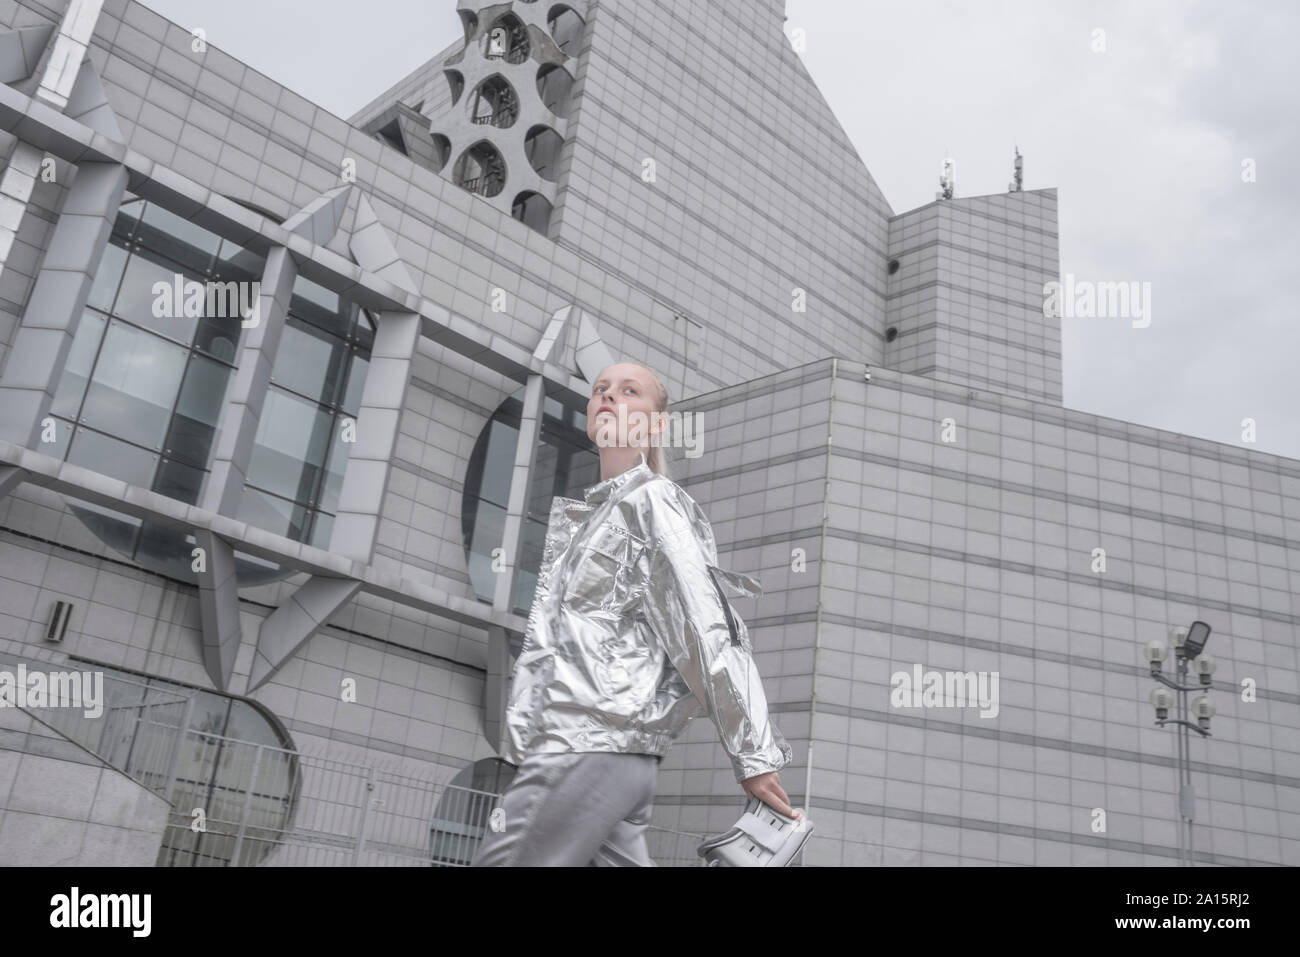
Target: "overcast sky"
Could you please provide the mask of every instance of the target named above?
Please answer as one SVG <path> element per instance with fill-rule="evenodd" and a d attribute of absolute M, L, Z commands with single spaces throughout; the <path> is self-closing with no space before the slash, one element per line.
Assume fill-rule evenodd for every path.
<path fill-rule="evenodd" d="M 1290 0 L 1267 2 L 971 0 L 965 1 L 788 0 L 786 32 L 805 31 L 804 63 L 896 213 L 933 201 L 941 160 L 955 158 L 957 197 L 1005 192 L 1016 144 L 1024 157 L 1025 188 L 1059 189 L 1061 272 L 1082 280 L 1150 282 L 1150 325 L 1135 329 L 1132 319 L 1065 318 L 1063 324 L 1065 406 L 1292 458 L 1300 458 L 1300 309 L 1287 284 L 1300 277 L 1300 213 L 1296 175 L 1285 163 L 1300 154 L 1300 71 L 1288 66 L 1300 38 L 1300 5 Z M 369 0 L 363 5 L 337 0 L 145 0 L 146 5 L 187 28 L 203 26 L 212 44 L 344 118 L 458 38 L 454 0 Z M 1241 421 L 1257 420 L 1256 442 L 1243 442 Z M 1244 160 L 1253 160 L 1256 182 L 1242 182 Z"/>

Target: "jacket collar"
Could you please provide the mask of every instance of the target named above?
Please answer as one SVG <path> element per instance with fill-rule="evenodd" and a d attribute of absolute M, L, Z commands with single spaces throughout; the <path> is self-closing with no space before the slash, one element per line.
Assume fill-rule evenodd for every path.
<path fill-rule="evenodd" d="M 594 505 L 603 501 L 616 490 L 637 475 L 650 471 L 645 452 L 638 452 L 638 462 L 619 474 L 603 480 L 588 488 L 585 492 L 584 500 L 589 505 Z"/>

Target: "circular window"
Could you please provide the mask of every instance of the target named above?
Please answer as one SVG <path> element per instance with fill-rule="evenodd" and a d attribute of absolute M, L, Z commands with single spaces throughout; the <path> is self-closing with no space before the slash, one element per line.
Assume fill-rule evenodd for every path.
<path fill-rule="evenodd" d="M 546 125 L 538 125 L 530 128 L 524 143 L 525 155 L 533 169 L 545 180 L 553 182 L 557 180 L 560 155 L 563 145 L 563 140 L 555 130 Z"/>
<path fill-rule="evenodd" d="M 531 607 L 553 497 L 581 498 L 585 489 L 599 480 L 599 452 L 586 434 L 586 415 L 545 397 L 540 441 L 528 490 L 523 552 L 519 559 L 511 610 L 526 615 Z M 472 452 L 465 480 L 462 508 L 462 532 L 471 582 L 478 600 L 492 602 L 496 585 L 496 549 L 501 549 L 523 407 L 523 388 L 503 402 L 483 429 Z"/>
<path fill-rule="evenodd" d="M 886 330 L 885 336 L 886 342 L 892 342 L 898 336 L 898 331 L 896 327 L 891 327 Z"/>
<path fill-rule="evenodd" d="M 489 142 L 483 139 L 462 153 L 453 172 L 454 183 L 468 191 L 490 198 L 500 193 L 504 187 L 506 178 L 506 168 L 504 160 L 499 151 Z"/>
<path fill-rule="evenodd" d="M 571 8 L 563 4 L 557 4 L 548 11 L 548 28 L 557 47 L 568 56 L 575 56 L 578 52 L 577 45 L 585 24 L 582 18 Z"/>
<path fill-rule="evenodd" d="M 483 45 L 483 55 L 488 60 L 502 60 L 511 64 L 520 64 L 528 58 L 529 46 L 527 29 L 516 15 L 508 13 L 498 18 L 484 34 Z"/>
<path fill-rule="evenodd" d="M 519 100 L 513 88 L 506 79 L 499 74 L 495 74 L 481 82 L 470 104 L 471 122 L 475 125 L 488 125 L 504 129 L 512 127 L 519 116 Z"/>
<path fill-rule="evenodd" d="M 891 259 L 888 263 L 888 274 L 892 275 L 896 273 L 900 267 L 899 259 Z"/>
<path fill-rule="evenodd" d="M 541 194 L 531 191 L 524 191 L 517 195 L 512 206 L 512 216 L 544 235 L 547 233 L 552 209 L 550 202 Z"/>
<path fill-rule="evenodd" d="M 464 81 L 463 74 L 456 70 L 452 69 L 444 70 L 444 75 L 447 81 L 452 104 L 456 104 L 459 100 L 464 88 Z"/>
<path fill-rule="evenodd" d="M 544 64 L 539 70 L 537 76 L 537 89 L 544 106 L 557 116 L 566 116 L 569 111 L 570 97 L 574 81 L 572 74 L 558 64 Z"/>
<path fill-rule="evenodd" d="M 433 133 L 431 136 L 434 149 L 434 157 L 437 168 L 437 171 L 441 171 L 448 161 L 451 151 L 451 144 L 448 137 L 439 133 Z"/>
<path fill-rule="evenodd" d="M 498 758 L 486 758 L 463 768 L 443 791 L 430 826 L 430 855 L 434 865 L 466 866 L 470 864 L 480 845 L 500 796 L 512 783 L 517 771 L 514 766 Z"/>
<path fill-rule="evenodd" d="M 287 846 L 302 799 L 301 759 L 286 728 L 266 706 L 259 702 L 88 661 L 84 663 L 103 675 L 104 726 L 85 744 L 118 769 L 156 793 L 168 797 L 170 803 L 156 866 L 256 866 Z M 206 812 L 206 827 L 198 832 L 192 829 L 196 807 Z"/>
<path fill-rule="evenodd" d="M 473 12 L 461 9 L 457 11 L 462 21 L 464 33 L 465 43 L 469 44 L 478 28 L 478 18 Z"/>

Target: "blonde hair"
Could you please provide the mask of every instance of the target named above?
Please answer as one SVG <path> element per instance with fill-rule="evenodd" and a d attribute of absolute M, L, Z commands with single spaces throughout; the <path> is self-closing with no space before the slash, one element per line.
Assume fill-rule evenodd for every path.
<path fill-rule="evenodd" d="M 666 425 L 662 432 L 650 436 L 650 448 L 647 454 L 647 463 L 651 470 L 667 478 L 671 478 L 663 443 L 668 437 L 669 426 Z M 639 367 L 649 373 L 654 383 L 656 394 L 655 410 L 666 415 L 669 410 L 670 402 L 667 388 L 658 374 L 648 367 L 637 363 Z"/>

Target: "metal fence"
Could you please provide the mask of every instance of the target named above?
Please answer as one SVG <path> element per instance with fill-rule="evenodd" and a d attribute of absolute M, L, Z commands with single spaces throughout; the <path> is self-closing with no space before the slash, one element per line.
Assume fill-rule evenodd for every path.
<path fill-rule="evenodd" d="M 487 830 L 490 815 L 501 799 L 499 793 L 443 783 L 390 769 L 367 766 L 219 738 L 205 747 L 224 749 L 234 773 L 231 787 L 216 800 L 208 798 L 204 833 L 195 833 L 191 825 L 193 807 L 203 806 L 178 795 L 163 847 L 175 856 L 159 863 L 282 866 L 468 866 Z M 660 866 L 695 866 L 700 863 L 693 850 L 704 837 L 652 826 L 646 835 L 652 856 Z"/>
<path fill-rule="evenodd" d="M 76 709 L 41 709 L 37 717 L 162 797 L 171 806 L 158 860 L 159 866 L 467 866 L 477 849 L 501 794 L 439 782 L 390 768 L 363 765 L 207 732 L 190 727 L 194 698 L 184 692 L 104 674 L 104 712 L 92 719 Z M 647 832 L 648 851 L 659 866 L 701 866 L 694 850 L 704 835 L 651 826 Z M 69 670 L 75 665 L 26 659 L 28 669 Z M 16 656 L 0 654 L 0 667 L 7 658 L 18 664 Z"/>
<path fill-rule="evenodd" d="M 62 705 L 25 709 L 39 720 L 148 788 L 163 795 L 191 699 L 185 692 L 102 673 L 102 714 L 87 717 L 85 707 Z M 48 676 L 60 673 L 95 673 L 93 668 L 85 668 L 74 662 L 59 662 L 0 652 L 0 667 L 16 673 L 22 665 L 29 672 L 38 671 Z"/>

